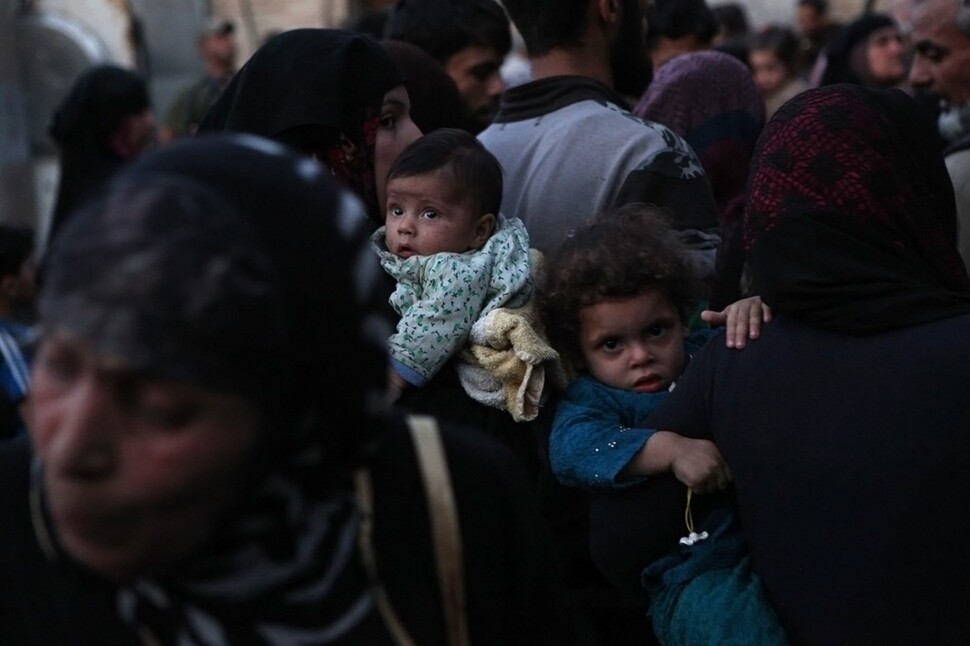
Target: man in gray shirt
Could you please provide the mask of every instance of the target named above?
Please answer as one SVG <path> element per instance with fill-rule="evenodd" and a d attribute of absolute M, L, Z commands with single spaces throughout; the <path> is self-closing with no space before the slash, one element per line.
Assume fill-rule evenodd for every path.
<path fill-rule="evenodd" d="M 649 81 L 651 73 L 644 42 L 646 22 L 642 0 L 505 0 L 504 6 L 525 41 L 533 68 L 533 81 L 505 91 L 497 118 L 478 138 L 499 159 L 506 173 L 502 212 L 523 219 L 534 247 L 547 252 L 575 227 L 605 208 L 635 202 L 653 203 L 671 209 L 675 228 L 702 232 L 717 226 L 717 211 L 708 180 L 693 151 L 685 141 L 664 126 L 631 115 L 626 97 L 638 97 Z M 709 246 L 716 248 L 716 235 Z"/>

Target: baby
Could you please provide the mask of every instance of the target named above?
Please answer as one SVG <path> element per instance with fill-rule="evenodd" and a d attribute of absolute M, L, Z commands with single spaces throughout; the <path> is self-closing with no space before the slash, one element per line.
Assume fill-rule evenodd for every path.
<path fill-rule="evenodd" d="M 385 225 L 373 233 L 372 242 L 379 253 L 382 267 L 398 284 L 389 301 L 401 318 L 389 342 L 391 391 L 395 399 L 406 388 L 424 386 L 465 345 L 474 322 L 496 308 L 519 308 L 532 297 L 533 283 L 527 234 L 520 220 L 499 215 L 503 184 L 500 163 L 469 133 L 455 129 L 438 129 L 410 144 L 393 164 L 388 176 Z"/>

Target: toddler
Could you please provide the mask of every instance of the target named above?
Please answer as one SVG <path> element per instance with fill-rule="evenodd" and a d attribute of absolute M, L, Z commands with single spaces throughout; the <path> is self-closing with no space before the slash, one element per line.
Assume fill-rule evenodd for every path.
<path fill-rule="evenodd" d="M 690 264 L 676 242 L 662 211 L 643 205 L 630 205 L 602 215 L 568 239 L 548 262 L 548 280 L 540 296 L 543 318 L 552 344 L 578 374 L 558 402 L 550 438 L 550 460 L 553 471 L 563 484 L 589 489 L 626 487 L 670 471 L 684 486 L 686 537 L 645 568 L 643 582 L 651 596 L 653 628 L 661 643 L 731 643 L 732 631 L 742 631 L 742 643 L 785 644 L 785 637 L 755 575 L 748 569 L 746 552 L 734 515 L 732 498 L 721 496 L 722 504 L 707 515 L 704 526 L 693 527 L 689 496 L 724 490 L 732 477 L 715 444 L 648 427 L 644 420 L 666 398 L 693 354 L 715 333 L 709 329 L 689 333 L 686 323 L 700 292 Z M 757 297 L 736 303 L 720 314 L 705 312 L 705 320 L 721 322 L 726 318 L 733 346 L 744 332 L 753 337 L 770 314 Z M 710 600 L 718 597 L 732 600 L 730 612 Z"/>

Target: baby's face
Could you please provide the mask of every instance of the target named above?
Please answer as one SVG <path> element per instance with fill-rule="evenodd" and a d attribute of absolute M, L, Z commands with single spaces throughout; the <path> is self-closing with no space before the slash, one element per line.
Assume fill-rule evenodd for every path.
<path fill-rule="evenodd" d="M 586 370 L 596 379 L 608 386 L 629 391 L 649 393 L 664 391 L 679 377 L 685 366 L 684 337 L 687 332 L 676 309 L 660 291 L 650 290 L 635 296 L 605 300 L 582 308 L 579 315 L 580 326 L 579 345 Z"/>
<path fill-rule="evenodd" d="M 429 174 L 391 179 L 387 186 L 387 204 L 385 222 L 385 241 L 389 251 L 402 258 L 418 255 L 428 255 L 445 252 L 461 253 L 481 247 L 491 234 L 491 225 L 494 219 L 473 210 L 467 200 L 463 201 L 452 189 L 450 179 L 439 170 Z"/>

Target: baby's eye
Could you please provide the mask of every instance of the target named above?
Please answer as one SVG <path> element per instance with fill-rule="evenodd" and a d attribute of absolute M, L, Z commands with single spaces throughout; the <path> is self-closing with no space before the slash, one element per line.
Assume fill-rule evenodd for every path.
<path fill-rule="evenodd" d="M 388 113 L 380 117 L 380 125 L 386 129 L 390 130 L 394 128 L 396 124 L 396 118 L 394 114 Z"/>
<path fill-rule="evenodd" d="M 395 216 L 399 217 L 403 215 L 404 211 L 402 207 L 396 206 L 392 206 L 389 210 L 392 215 Z"/>
<path fill-rule="evenodd" d="M 609 352 L 612 352 L 618 350 L 620 346 L 620 342 L 616 339 L 607 339 L 602 344 L 603 349 Z"/>
<path fill-rule="evenodd" d="M 427 219 L 434 219 L 438 217 L 438 212 L 433 209 L 427 209 L 423 211 L 422 216 Z"/>

